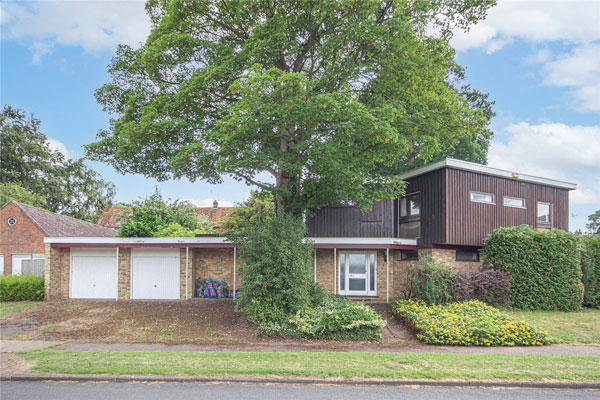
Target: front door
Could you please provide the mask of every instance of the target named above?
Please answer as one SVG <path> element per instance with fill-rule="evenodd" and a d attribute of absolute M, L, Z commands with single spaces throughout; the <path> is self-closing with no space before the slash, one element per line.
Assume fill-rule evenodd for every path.
<path fill-rule="evenodd" d="M 366 252 L 348 251 L 346 252 L 340 252 L 339 259 L 339 293 L 343 295 L 356 296 L 376 296 L 376 252 Z"/>

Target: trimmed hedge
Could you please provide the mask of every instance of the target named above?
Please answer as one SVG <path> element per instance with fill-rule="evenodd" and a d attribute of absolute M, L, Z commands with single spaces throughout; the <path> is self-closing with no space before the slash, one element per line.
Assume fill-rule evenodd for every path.
<path fill-rule="evenodd" d="M 552 340 L 545 331 L 537 329 L 526 323 L 513 318 L 495 308 L 478 301 L 471 301 L 460 303 L 450 303 L 435 305 L 427 305 L 424 301 L 399 300 L 394 307 L 394 314 L 408 322 L 417 332 L 417 339 L 429 344 L 469 346 L 529 346 L 550 344 Z"/>
<path fill-rule="evenodd" d="M 485 270 L 487 271 L 464 272 L 457 272 L 454 284 L 454 296 L 455 301 L 478 300 L 493 306 L 506 307 L 510 306 L 510 280 L 507 272 L 498 270 Z"/>
<path fill-rule="evenodd" d="M 579 238 L 582 273 L 582 281 L 584 285 L 584 290 L 583 305 L 587 307 L 600 307 L 600 238 L 599 234 L 594 236 L 583 236 Z"/>
<path fill-rule="evenodd" d="M 32 275 L 15 276 L 11 275 L 0 275 L 0 301 L 39 301 L 44 300 L 45 295 L 44 282 L 44 278 Z"/>
<path fill-rule="evenodd" d="M 511 307 L 524 310 L 550 310 L 571 311 L 580 309 L 583 298 L 583 287 L 577 237 L 567 232 L 556 229 L 534 229 L 527 225 L 523 225 L 516 227 L 497 228 L 485 238 L 482 254 L 485 258 L 481 268 L 502 270 L 508 273 L 511 287 L 510 300 Z"/>

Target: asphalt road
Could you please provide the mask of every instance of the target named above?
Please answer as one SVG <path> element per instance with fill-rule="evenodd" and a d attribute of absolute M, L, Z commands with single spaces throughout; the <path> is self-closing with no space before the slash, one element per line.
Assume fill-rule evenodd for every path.
<path fill-rule="evenodd" d="M 167 383 L 80 383 L 58 382 L 2 382 L 0 386 L 0 399 L 5 400 L 19 399 L 70 400 L 80 399 L 91 400 L 121 399 L 136 400 L 232 399 L 242 400 L 301 399 L 320 400 L 347 399 L 352 398 L 364 400 L 373 399 L 418 399 L 422 400 L 435 399 L 481 399 L 491 400 L 524 399 L 530 400 L 577 399 L 600 399 L 600 391 L 572 390 L 541 390 L 519 389 L 403 387 L 377 386 L 319 386 L 297 385 L 219 384 Z"/>

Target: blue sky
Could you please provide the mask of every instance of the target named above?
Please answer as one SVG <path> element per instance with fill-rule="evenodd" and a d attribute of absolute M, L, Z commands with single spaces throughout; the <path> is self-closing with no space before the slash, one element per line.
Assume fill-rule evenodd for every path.
<path fill-rule="evenodd" d="M 499 5 L 490 11 L 487 19 L 471 29 L 470 33 L 457 32 L 452 42 L 457 51 L 457 59 L 467 70 L 467 81 L 494 100 L 496 116 L 492 122 L 495 137 L 490 148 L 489 166 L 574 182 L 580 187 L 570 195 L 570 230 L 584 228 L 588 215 L 600 208 L 600 1 L 506 1 L 500 0 Z M 72 156 L 83 156 L 83 145 L 93 141 L 98 130 L 107 127 L 108 117 L 94 100 L 93 91 L 109 80 L 106 69 L 117 43 L 137 44 L 146 37 L 150 26 L 140 1 L 79 1 L 75 2 L 3 2 L 0 6 L 0 46 L 1 102 L 21 108 L 41 119 L 43 132 L 51 139 L 51 144 Z M 224 206 L 241 201 L 249 195 L 250 187 L 230 179 L 219 185 L 210 185 L 203 182 L 173 181 L 159 183 L 141 176 L 117 174 L 111 167 L 100 163 L 89 163 L 94 169 L 117 186 L 116 200 L 126 202 L 148 194 L 157 186 L 166 197 L 186 199 L 200 205 L 210 205 L 215 198 Z"/>

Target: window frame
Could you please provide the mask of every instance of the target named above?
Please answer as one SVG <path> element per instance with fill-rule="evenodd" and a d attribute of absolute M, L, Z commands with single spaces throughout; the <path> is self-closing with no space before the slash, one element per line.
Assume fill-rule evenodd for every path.
<path fill-rule="evenodd" d="M 536 204 L 536 219 L 537 225 L 538 227 L 549 228 L 553 227 L 553 203 L 544 201 L 537 201 Z M 542 221 L 539 220 L 539 204 L 543 204 L 548 206 L 548 222 Z"/>
<path fill-rule="evenodd" d="M 475 250 L 465 249 L 457 249 L 455 252 L 455 261 L 466 262 L 479 262 L 480 260 L 480 255 L 479 251 Z M 459 258 L 459 252 L 463 252 L 464 253 L 468 252 L 477 254 L 475 259 L 469 258 L 470 259 L 463 258 Z"/>
<path fill-rule="evenodd" d="M 521 209 L 527 209 L 526 202 L 527 201 L 523 198 L 516 197 L 512 196 L 503 196 L 503 206 L 506 207 Z M 518 206 L 506 204 L 506 199 L 521 200 L 523 205 L 522 206 Z"/>
<path fill-rule="evenodd" d="M 470 190 L 469 194 L 469 198 L 471 202 L 483 204 L 494 205 L 496 205 L 496 196 L 494 193 L 482 192 L 483 191 Z M 474 194 L 478 194 L 482 195 L 491 196 L 491 202 L 484 201 L 478 200 L 474 200 L 472 195 Z"/>
<path fill-rule="evenodd" d="M 419 255 L 418 250 L 402 250 L 401 253 L 401 260 L 404 261 L 418 261 L 419 259 Z M 407 257 L 407 254 L 414 254 L 417 256 L 414 258 Z"/>

